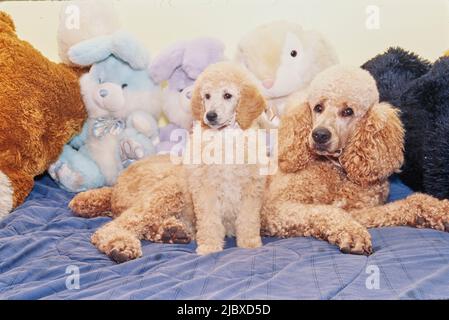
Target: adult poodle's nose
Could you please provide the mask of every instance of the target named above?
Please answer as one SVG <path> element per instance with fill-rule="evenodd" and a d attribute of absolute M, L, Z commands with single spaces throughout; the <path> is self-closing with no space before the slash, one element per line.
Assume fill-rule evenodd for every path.
<path fill-rule="evenodd" d="M 312 137 L 314 141 L 318 144 L 323 144 L 327 143 L 330 139 L 331 137 L 331 133 L 328 129 L 321 127 L 319 127 L 312 132 Z"/>
<path fill-rule="evenodd" d="M 104 98 L 109 94 L 108 90 L 104 89 L 102 89 L 99 91 L 99 95 Z"/>

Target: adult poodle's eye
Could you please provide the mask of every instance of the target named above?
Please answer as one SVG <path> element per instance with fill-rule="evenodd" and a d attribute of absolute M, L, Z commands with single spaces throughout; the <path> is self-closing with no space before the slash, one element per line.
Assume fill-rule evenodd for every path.
<path fill-rule="evenodd" d="M 341 113 L 341 116 L 344 117 L 350 117 L 354 115 L 354 112 L 352 108 L 348 108 L 344 109 Z"/>
<path fill-rule="evenodd" d="M 126 84 L 122 84 L 122 89 L 126 89 L 124 88 L 128 87 L 128 84 L 124 83 Z"/>
<path fill-rule="evenodd" d="M 316 105 L 314 108 L 314 112 L 318 113 L 322 113 L 324 109 L 324 107 L 320 104 Z"/>
<path fill-rule="evenodd" d="M 205 99 L 208 100 L 212 97 L 211 96 L 210 94 L 205 94 Z"/>
<path fill-rule="evenodd" d="M 297 57 L 298 53 L 296 50 L 292 50 L 294 51 L 291 51 L 290 55 L 293 57 Z"/>
<path fill-rule="evenodd" d="M 229 100 L 233 97 L 232 94 L 228 93 L 225 93 L 223 96 L 223 97 L 225 100 Z"/>

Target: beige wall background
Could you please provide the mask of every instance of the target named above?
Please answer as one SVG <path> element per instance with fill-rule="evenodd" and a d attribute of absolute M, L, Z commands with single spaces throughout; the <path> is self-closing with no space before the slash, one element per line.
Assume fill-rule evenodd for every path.
<path fill-rule="evenodd" d="M 233 56 L 237 42 L 244 33 L 258 25 L 269 21 L 285 19 L 302 24 L 304 28 L 320 30 L 335 45 L 342 63 L 359 65 L 390 46 L 400 46 L 416 52 L 433 61 L 449 48 L 449 0 L 264 0 L 114 0 L 124 27 L 135 34 L 146 43 L 153 55 L 173 41 L 207 35 L 219 38 L 226 44 L 228 58 Z M 52 60 L 58 61 L 56 38 L 60 1 L 2 1 L 0 8 L 13 16 L 20 36 L 30 42 Z M 379 28 L 369 29 L 367 25 L 373 12 L 371 6 L 378 8 L 379 18 Z"/>

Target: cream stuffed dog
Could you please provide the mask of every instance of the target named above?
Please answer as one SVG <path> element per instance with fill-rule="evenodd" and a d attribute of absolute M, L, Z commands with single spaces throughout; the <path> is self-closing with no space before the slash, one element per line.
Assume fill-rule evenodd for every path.
<path fill-rule="evenodd" d="M 242 38 L 238 46 L 238 51 L 235 59 L 247 68 L 260 86 L 260 90 L 268 101 L 268 108 L 261 117 L 259 123 L 262 128 L 277 128 L 279 119 L 283 113 L 286 99 L 295 92 L 305 89 L 317 74 L 329 67 L 339 62 L 331 45 L 317 32 L 304 30 L 300 25 L 283 21 L 278 21 L 260 26 Z"/>

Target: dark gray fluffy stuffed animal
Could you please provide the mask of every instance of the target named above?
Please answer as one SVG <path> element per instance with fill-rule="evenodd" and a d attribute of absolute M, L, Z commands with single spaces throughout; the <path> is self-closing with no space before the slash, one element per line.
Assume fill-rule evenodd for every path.
<path fill-rule="evenodd" d="M 414 190 L 425 192 L 439 198 L 449 198 L 449 57 L 440 58 L 433 65 L 429 62 L 420 58 L 416 55 L 399 48 L 390 48 L 386 52 L 375 57 L 366 63 L 362 67 L 371 73 L 377 82 L 382 101 L 387 101 L 400 108 L 402 113 L 401 117 L 406 129 L 405 156 L 405 163 L 400 176 L 402 180 Z"/>

